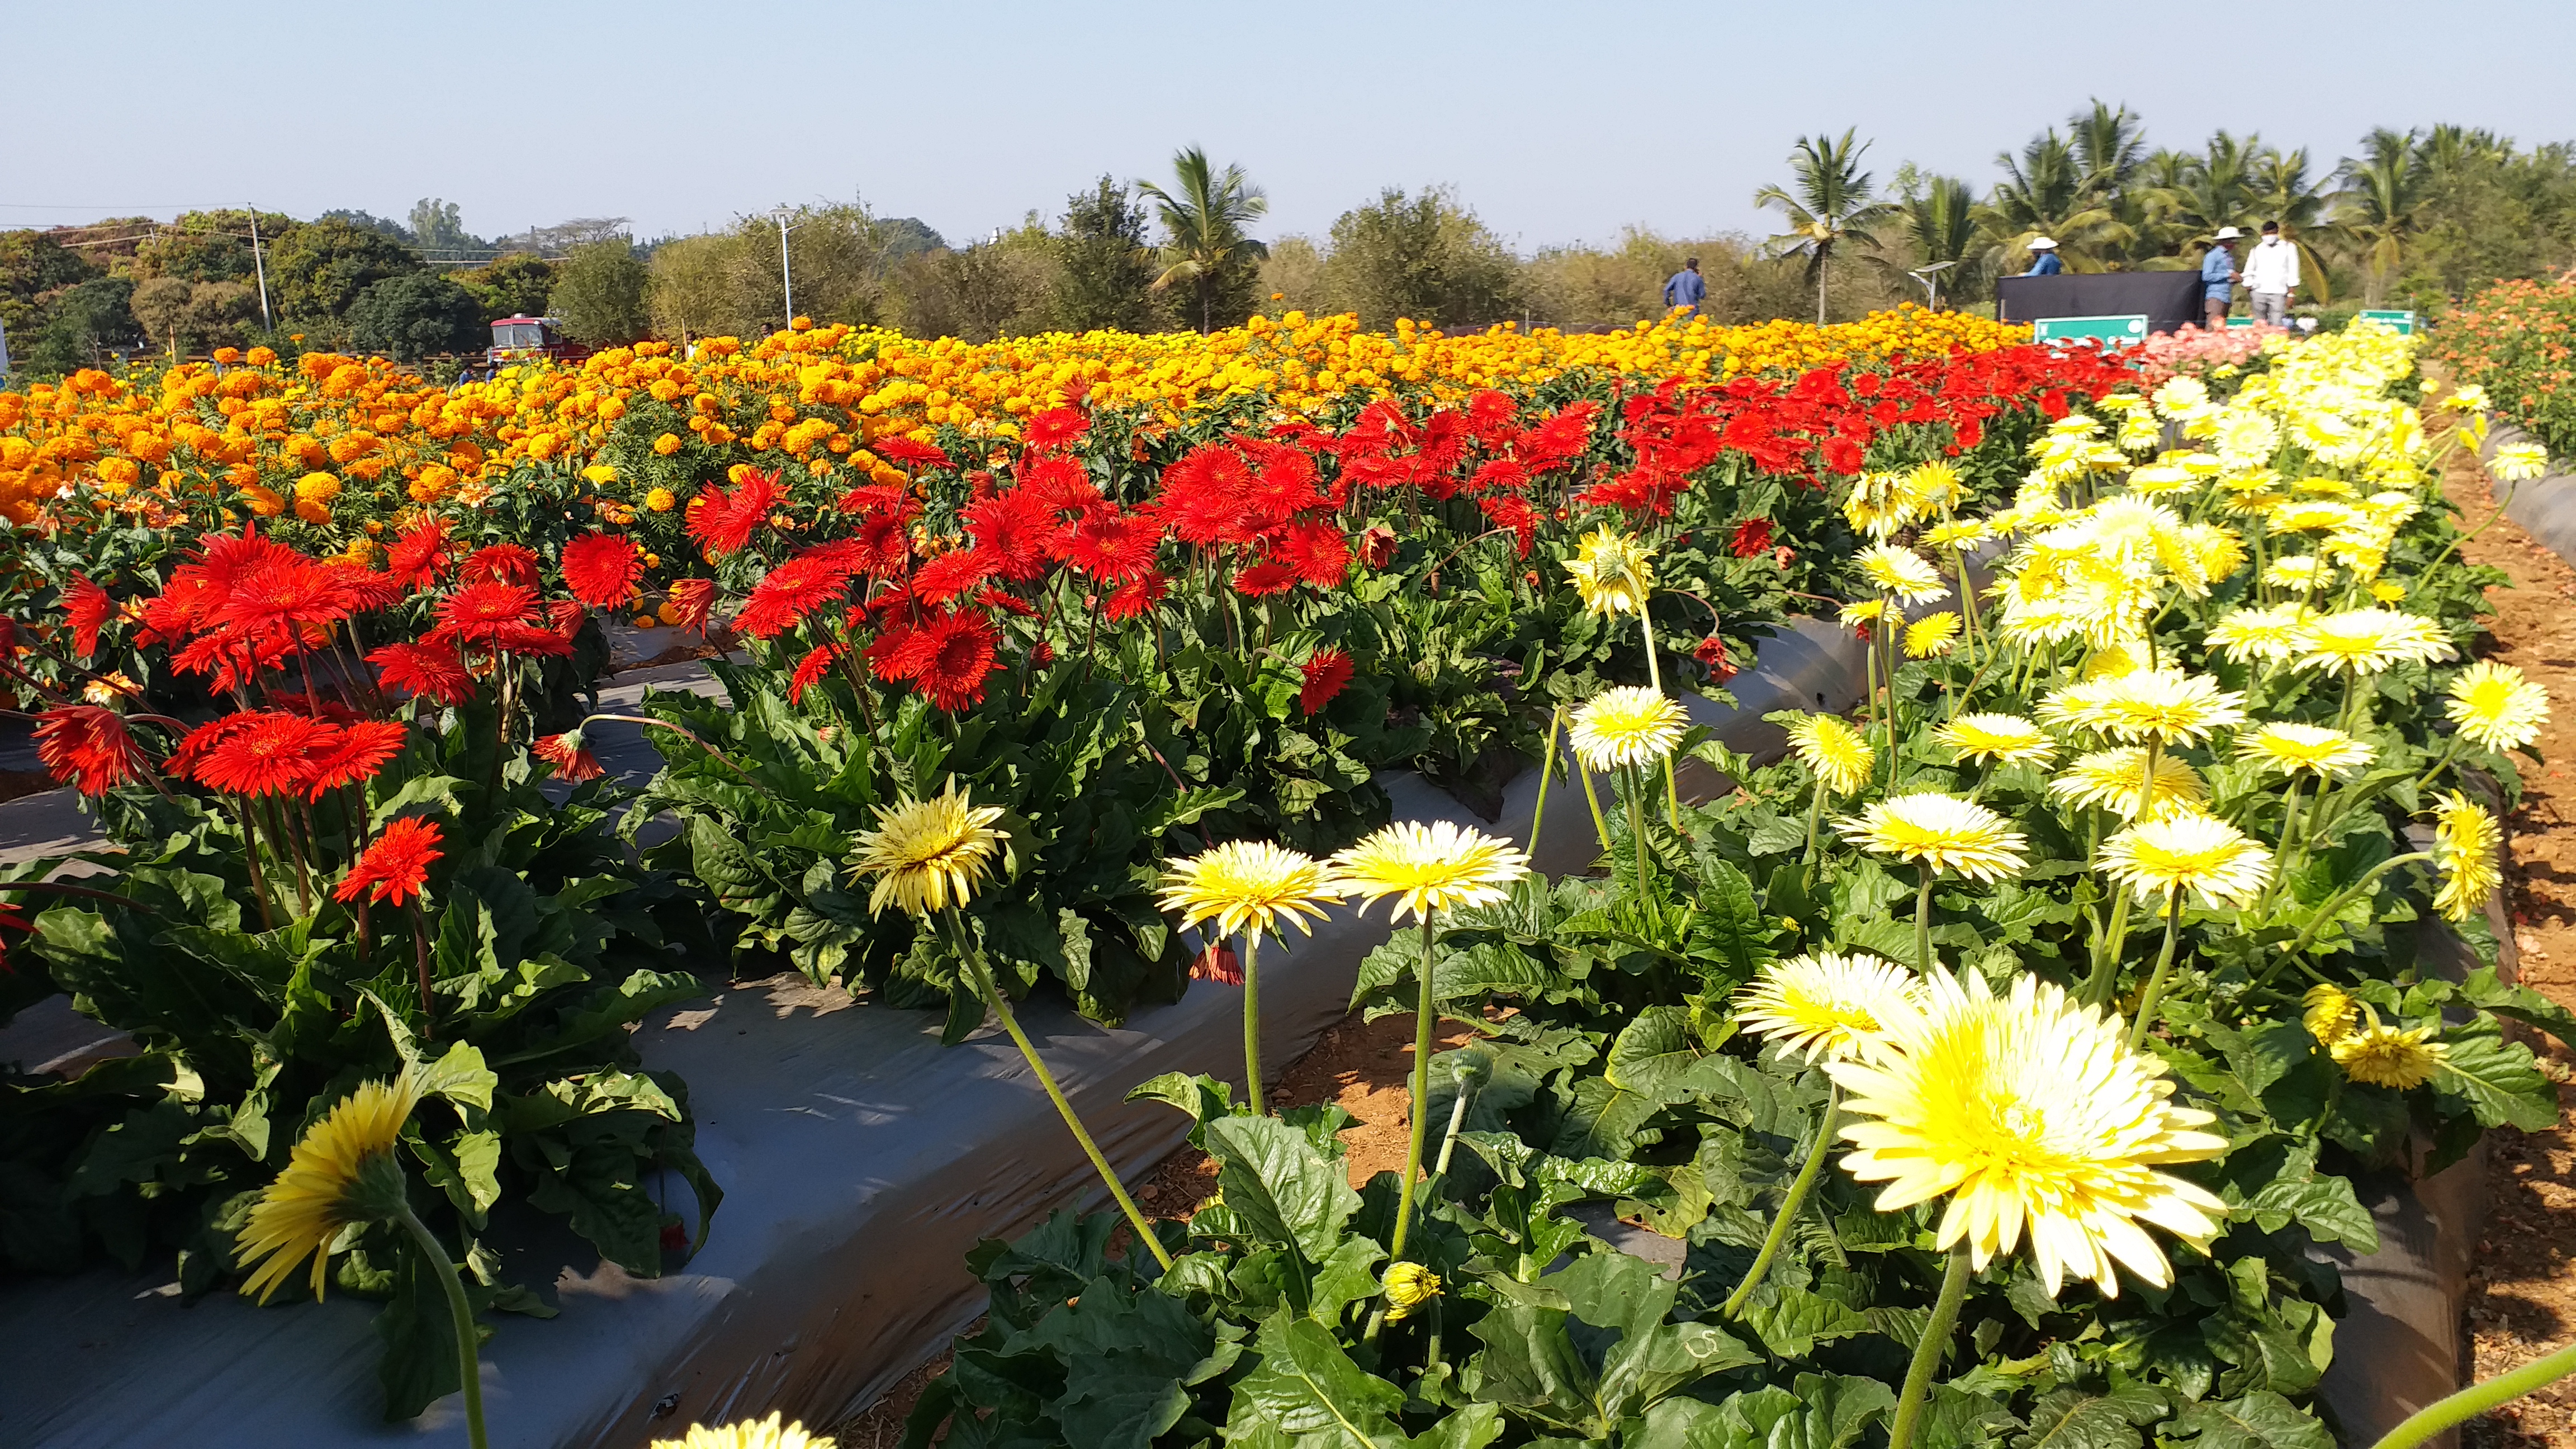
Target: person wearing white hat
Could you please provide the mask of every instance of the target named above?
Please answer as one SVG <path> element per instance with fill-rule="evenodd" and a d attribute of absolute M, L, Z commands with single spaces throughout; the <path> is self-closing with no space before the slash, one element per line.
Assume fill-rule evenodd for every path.
<path fill-rule="evenodd" d="M 2033 262 L 2023 276 L 2040 276 L 2059 275 L 2063 270 L 2063 263 L 2057 252 L 2057 243 L 2051 238 L 2040 236 L 2027 243 L 2027 249 L 2035 254 Z"/>
<path fill-rule="evenodd" d="M 2206 328 L 2213 331 L 2224 330 L 2232 301 L 2233 284 L 2239 277 L 2233 252 L 2233 243 L 2243 234 L 2235 226 L 2222 226 L 2215 234 L 2209 250 L 2204 254 L 2200 270 L 2204 288 Z"/>

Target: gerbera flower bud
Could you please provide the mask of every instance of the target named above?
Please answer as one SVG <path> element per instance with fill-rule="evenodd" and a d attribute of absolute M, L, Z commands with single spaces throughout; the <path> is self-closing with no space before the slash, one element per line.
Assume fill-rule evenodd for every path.
<path fill-rule="evenodd" d="M 1442 1294 L 1443 1282 L 1436 1272 L 1420 1264 L 1408 1261 L 1399 1261 L 1388 1268 L 1383 1280 L 1383 1288 L 1388 1304 L 1386 1319 L 1391 1322 L 1403 1319 Z"/>

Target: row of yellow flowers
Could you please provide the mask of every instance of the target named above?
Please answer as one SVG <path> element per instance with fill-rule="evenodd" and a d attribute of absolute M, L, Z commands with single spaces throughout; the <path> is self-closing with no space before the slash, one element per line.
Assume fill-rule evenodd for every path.
<path fill-rule="evenodd" d="M 1354 317 L 1263 316 L 1212 334 L 1058 333 L 979 344 L 915 339 L 881 329 L 799 325 L 751 343 L 720 337 L 685 347 L 657 341 L 600 353 L 578 366 L 518 365 L 491 379 L 443 389 L 386 360 L 310 352 L 288 364 L 265 348 L 119 377 L 96 371 L 0 396 L 0 514 L 23 526 L 48 506 L 89 501 L 153 521 L 194 495 L 272 516 L 291 510 L 322 523 L 345 491 L 399 504 L 475 500 L 475 491 L 527 461 L 591 468 L 616 421 L 647 400 L 679 412 L 654 442 L 665 457 L 691 442 L 743 446 L 813 470 L 885 471 L 866 444 L 892 434 L 927 438 L 940 426 L 1011 438 L 1023 416 L 1074 400 L 1147 409 L 1168 422 L 1251 396 L 1298 417 L 1350 398 L 1406 388 L 1450 400 L 1479 388 L 1534 385 L 1577 369 L 1694 383 L 1790 372 L 1844 360 L 1870 362 L 1991 350 L 2027 339 L 2027 329 L 1908 306 L 1832 327 L 1784 321 L 1725 327 L 1683 314 L 1600 335 L 1499 327 L 1457 337 L 1401 320 L 1391 333 L 1363 332 Z"/>

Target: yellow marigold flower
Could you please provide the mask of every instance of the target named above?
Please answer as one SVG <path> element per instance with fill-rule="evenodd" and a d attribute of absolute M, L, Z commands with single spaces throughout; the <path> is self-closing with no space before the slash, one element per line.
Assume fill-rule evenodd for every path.
<path fill-rule="evenodd" d="M 1391 1265 L 1384 1275 L 1383 1288 L 1388 1304 L 1386 1319 L 1390 1322 L 1402 1320 L 1442 1293 L 1443 1281 L 1436 1272 L 1420 1264 L 1408 1261 L 1400 1261 Z"/>
<path fill-rule="evenodd" d="M 2303 631 L 2299 663 L 2333 673 L 2375 674 L 2403 661 L 2432 662 L 2452 657 L 2456 651 L 2432 620 L 2383 608 L 2367 608 L 2311 617 Z"/>
<path fill-rule="evenodd" d="M 2087 681 L 2055 691 L 2043 701 L 2037 712 L 2042 722 L 2089 731 L 2122 741 L 2156 740 L 2165 745 L 2196 743 L 2215 729 L 2244 722 L 2241 694 L 2220 689 L 2215 679 L 2174 669 L 2141 670 Z"/>
<path fill-rule="evenodd" d="M 2518 667 L 2478 660 L 2453 679 L 2446 690 L 2445 715 L 2457 726 L 2459 734 L 2498 753 L 2531 745 L 2551 713 L 2547 689 L 2529 680 Z"/>
<path fill-rule="evenodd" d="M 1576 553 L 1562 561 L 1587 610 L 1608 616 L 1642 611 L 1653 590 L 1654 576 L 1650 562 L 1655 553 L 1636 539 L 1603 525 L 1580 540 Z"/>
<path fill-rule="evenodd" d="M 1828 793 L 1848 795 L 1856 791 L 1869 779 L 1874 761 L 1874 749 L 1860 732 L 1838 717 L 1821 714 L 1805 714 L 1786 730 L 1794 753 Z"/>
<path fill-rule="evenodd" d="M 2006 763 L 2046 764 L 2054 755 L 2058 744 L 2034 722 L 2016 716 L 1987 712 L 1964 714 L 1936 730 L 1936 739 L 1958 751 L 1962 759 Z"/>
<path fill-rule="evenodd" d="M 2102 848 L 2102 870 L 2115 881 L 2131 888 L 2139 900 L 2161 906 L 2187 890 L 2207 905 L 2248 906 L 2271 877 L 2273 865 L 2271 853 L 2231 824 L 2196 810 L 2180 810 L 2137 823 L 2111 837 Z"/>
<path fill-rule="evenodd" d="M 2067 1276 L 2095 1281 L 2106 1296 L 2117 1296 L 2119 1264 L 2155 1287 L 2171 1283 L 2170 1263 L 2139 1224 L 2153 1225 L 2204 1251 L 2229 1211 L 2217 1196 L 2158 1168 L 2223 1155 L 2227 1139 L 2202 1130 L 2214 1120 L 2209 1112 L 2172 1105 L 2173 1084 L 2161 1062 L 2127 1048 L 2121 1022 L 2074 1003 L 2061 988 L 2025 973 L 2006 998 L 1995 998 L 1981 975 L 1936 973 L 1923 981 L 1924 1007 L 1890 1031 L 1891 1051 L 1880 1061 L 1830 1061 L 1825 1068 L 1847 1092 L 1844 1167 L 1857 1181 L 1886 1183 L 1875 1204 L 1893 1212 L 1947 1195 L 1935 1242 L 1944 1249 L 1965 1241 L 1975 1268 L 2013 1251 L 2027 1232 L 2039 1278 L 2053 1296 Z"/>
<path fill-rule="evenodd" d="M 1962 629 L 1962 619 L 1956 612 L 1944 610 L 1925 617 L 1907 626 L 1902 637 L 1902 647 L 1907 658 L 1922 659 L 1946 655 L 1951 652 Z"/>
<path fill-rule="evenodd" d="M 2341 730 L 2292 722 L 2270 722 L 2237 736 L 2238 757 L 2291 776 L 2303 771 L 2342 778 L 2374 757 L 2372 747 Z"/>
<path fill-rule="evenodd" d="M 870 903 L 872 916 L 890 902 L 916 917 L 969 902 L 1008 834 L 990 827 L 1005 813 L 1000 808 L 976 806 L 950 780 L 940 795 L 924 799 L 900 798 L 894 805 L 876 807 L 877 828 L 859 835 L 852 870 L 853 878 L 876 877 Z"/>
<path fill-rule="evenodd" d="M 2293 602 L 2262 608 L 2240 608 L 2229 612 L 2207 631 L 2205 642 L 2236 664 L 2259 662 L 2286 663 L 2302 645 L 2305 623 L 2313 614 L 2306 606 Z"/>
<path fill-rule="evenodd" d="M 1875 590 L 1909 603 L 1920 602 L 1940 597 L 1947 592 L 1948 586 L 1934 567 L 1912 550 L 1882 542 L 1863 550 L 1854 561 L 1862 575 Z"/>
<path fill-rule="evenodd" d="M 2432 1027 L 2402 1028 L 2380 1023 L 2375 1011 L 2363 1006 L 2366 1024 L 2357 1029 L 2350 1029 L 2329 1046 L 2330 1055 L 2352 1081 L 2403 1091 L 2431 1081 L 2447 1059 L 2447 1047 L 2433 1038 Z"/>
<path fill-rule="evenodd" d="M 308 1256 L 312 1261 L 310 1286 L 317 1300 L 323 1296 L 332 1246 L 344 1229 L 356 1223 L 384 1220 L 402 1211 L 405 1190 L 401 1168 L 394 1155 L 400 1132 L 421 1095 L 408 1070 L 391 1083 L 365 1081 L 306 1132 L 291 1150 L 288 1166 L 262 1191 L 238 1237 L 238 1255 L 243 1264 L 257 1264 L 240 1290 L 265 1302 Z"/>
<path fill-rule="evenodd" d="M 1605 772 L 1618 767 L 1655 763 L 1670 757 L 1689 724 L 1685 711 L 1675 702 L 1652 687 L 1628 686 L 1606 689 L 1577 709 L 1568 737 L 1578 759 L 1590 770 Z"/>
<path fill-rule="evenodd" d="M 1394 896 L 1392 917 L 1400 923 L 1408 914 L 1427 923 L 1433 914 L 1467 907 L 1497 904 L 1508 898 L 1510 887 L 1529 875 L 1528 856 L 1508 841 L 1444 820 L 1429 823 L 1398 821 L 1340 851 L 1331 862 L 1346 893 L 1360 898 L 1362 910 L 1383 896 Z"/>
<path fill-rule="evenodd" d="M 666 432 L 659 435 L 652 445 L 653 452 L 661 456 L 671 456 L 680 450 L 683 441 L 675 434 Z"/>
<path fill-rule="evenodd" d="M 342 492 L 342 482 L 333 475 L 317 471 L 304 474 L 294 483 L 294 493 L 299 502 L 308 501 L 326 506 Z"/>
<path fill-rule="evenodd" d="M 2330 1047 L 2350 1034 L 2357 1019 L 2359 1007 L 2355 998 L 2332 984 L 2321 982 L 2310 987 L 2303 995 L 2303 1025 L 2319 1044 Z"/>
<path fill-rule="evenodd" d="M 1325 904 L 1339 899 L 1343 892 L 1324 865 L 1305 854 L 1270 842 L 1235 841 L 1216 846 L 1193 858 L 1166 861 L 1160 903 L 1163 909 L 1179 914 L 1185 928 L 1213 918 L 1222 938 L 1249 932 L 1277 937 L 1283 921 L 1311 935 L 1308 918 L 1323 919 Z"/>
<path fill-rule="evenodd" d="M 677 498 L 673 491 L 664 487 L 655 487 L 648 492 L 645 501 L 647 509 L 657 513 L 670 511 L 677 504 Z"/>
<path fill-rule="evenodd" d="M 2483 909 L 2502 881 L 2501 850 L 2503 839 L 2501 828 L 2488 810 L 2456 790 L 2437 797 L 2435 838 L 2432 851 L 2442 881 L 2434 897 L 2434 905 L 2447 920 L 2460 921 Z"/>
<path fill-rule="evenodd" d="M 775 1411 L 764 1420 L 745 1420 L 721 1426 L 692 1425 L 682 1438 L 654 1440 L 651 1449 L 836 1449 L 836 1442 L 832 1437 L 812 1435 L 800 1422 L 785 1422 L 783 1412 Z"/>
<path fill-rule="evenodd" d="M 1882 1053 L 1890 1026 L 1917 1011 L 1921 985 L 1911 973 L 1875 955 L 1823 952 L 1769 963 L 1736 996 L 1737 1020 L 1744 1030 L 1777 1043 L 1783 1053 L 1803 1055 L 1806 1061 L 1863 1059 Z"/>
<path fill-rule="evenodd" d="M 1982 805 L 1938 792 L 1918 791 L 1872 803 L 1858 816 L 1836 821 L 1836 829 L 1861 849 L 1918 864 L 1935 871 L 1954 870 L 1973 880 L 1998 880 L 2024 869 L 2026 837 L 2010 828 L 2002 816 Z"/>
<path fill-rule="evenodd" d="M 2127 821 L 2137 818 L 2148 752 L 2143 747 L 2129 746 L 2086 754 L 2069 763 L 2047 786 L 2050 797 L 2076 806 L 2108 809 Z M 2177 810 L 2198 806 L 2209 798 L 2206 784 L 2193 766 L 2169 753 L 2158 754 L 2154 783 L 2146 802 L 2148 817 L 2157 818 Z"/>

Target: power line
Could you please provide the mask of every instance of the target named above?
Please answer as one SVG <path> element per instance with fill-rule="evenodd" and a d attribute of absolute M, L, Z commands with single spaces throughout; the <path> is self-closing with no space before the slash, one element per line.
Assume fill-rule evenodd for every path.
<path fill-rule="evenodd" d="M 220 204 L 52 204 L 0 202 L 0 209 L 83 211 L 100 212 L 203 211 L 231 209 Z"/>

